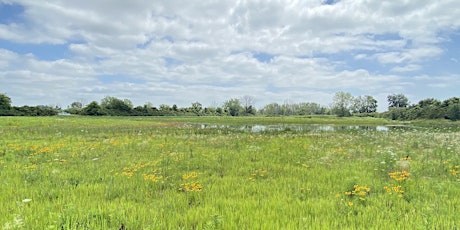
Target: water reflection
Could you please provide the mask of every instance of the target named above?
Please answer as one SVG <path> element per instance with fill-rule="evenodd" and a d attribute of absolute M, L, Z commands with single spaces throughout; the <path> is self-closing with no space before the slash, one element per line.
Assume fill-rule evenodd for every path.
<path fill-rule="evenodd" d="M 287 124 L 279 125 L 228 125 L 206 124 L 202 124 L 198 126 L 202 129 L 230 129 L 243 131 L 256 132 L 254 133 L 260 132 L 283 131 L 296 131 L 300 132 L 311 131 L 328 131 L 332 132 L 341 131 L 363 131 L 361 130 L 372 131 L 387 132 L 392 130 L 396 130 L 407 129 L 409 126 L 351 126 L 329 125 L 316 125 L 312 124 L 304 125 L 291 125 L 293 124 L 285 125 Z"/>

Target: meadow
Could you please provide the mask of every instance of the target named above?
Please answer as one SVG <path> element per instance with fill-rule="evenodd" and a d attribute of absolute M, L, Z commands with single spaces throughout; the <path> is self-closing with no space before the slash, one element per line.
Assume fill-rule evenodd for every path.
<path fill-rule="evenodd" d="M 331 117 L 261 118 L 203 117 L 178 118 L 170 117 L 64 117 L 0 117 L 0 174 L 1 178 L 0 197 L 0 229 L 266 229 L 459 229 L 460 187 L 460 123 L 442 121 L 432 122 L 395 123 L 387 120 L 371 118 L 335 118 Z M 353 127 L 344 129 L 292 129 L 292 125 L 310 125 L 326 125 L 333 127 Z M 252 125 L 276 125 L 287 128 L 252 130 L 246 128 Z M 375 130 L 375 126 L 388 128 Z"/>

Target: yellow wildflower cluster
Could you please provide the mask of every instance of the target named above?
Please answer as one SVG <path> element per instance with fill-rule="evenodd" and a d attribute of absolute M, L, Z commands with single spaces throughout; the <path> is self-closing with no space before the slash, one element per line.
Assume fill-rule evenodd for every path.
<path fill-rule="evenodd" d="M 7 144 L 7 148 L 14 151 L 19 151 L 23 149 L 22 145 L 12 144 Z"/>
<path fill-rule="evenodd" d="M 143 168 L 152 167 L 156 166 L 157 162 L 149 162 L 145 163 L 141 162 L 137 164 L 136 164 L 131 167 L 124 167 L 122 170 L 121 175 L 128 176 L 126 177 L 130 178 L 137 172 L 142 169 L 144 169 L 143 172 L 145 169 Z M 117 175 L 118 175 L 118 173 L 114 174 Z M 146 173 L 145 175 L 147 175 Z M 145 177 L 144 178 L 145 180 Z"/>
<path fill-rule="evenodd" d="M 404 181 L 408 179 L 411 174 L 409 174 L 411 173 L 405 170 L 401 170 L 403 171 L 397 171 L 389 173 L 389 177 L 397 181 Z"/>
<path fill-rule="evenodd" d="M 198 192 L 202 191 L 203 187 L 203 185 L 199 183 L 195 182 L 188 182 L 180 185 L 179 191 L 186 192 Z"/>
<path fill-rule="evenodd" d="M 256 180 L 258 178 L 266 178 L 268 174 L 268 170 L 260 168 L 260 169 L 255 170 L 248 179 L 252 182 Z"/>
<path fill-rule="evenodd" d="M 371 189 L 369 187 L 355 184 L 352 189 L 343 193 L 347 198 L 348 199 L 343 199 L 341 194 L 340 193 L 336 194 L 335 195 L 336 198 L 341 198 L 341 202 L 344 202 L 345 206 L 351 207 L 355 205 L 355 202 L 358 202 L 358 204 L 364 204 L 366 201 L 366 197 L 370 195 L 370 193 Z"/>
<path fill-rule="evenodd" d="M 134 173 L 138 171 L 138 168 L 137 167 L 133 167 L 132 169 L 128 167 L 124 167 L 123 170 L 123 172 L 121 174 L 126 176 L 130 178 L 131 177 L 135 174 Z"/>
<path fill-rule="evenodd" d="M 458 180 L 456 181 L 460 181 L 460 166 L 458 165 L 454 165 L 456 166 L 452 166 L 449 171 L 451 174 L 452 175 Z"/>
<path fill-rule="evenodd" d="M 370 188 L 366 186 L 354 185 L 354 189 L 350 191 L 346 191 L 345 194 L 345 195 L 350 196 L 357 196 L 362 200 L 364 200 L 364 197 L 368 195 L 371 189 Z"/>
<path fill-rule="evenodd" d="M 42 154 L 44 153 L 48 153 L 52 152 L 52 149 L 50 147 L 46 146 L 41 148 L 40 148 L 35 151 L 33 155 L 37 156 Z"/>
<path fill-rule="evenodd" d="M 456 176 L 456 175 L 460 174 L 460 166 L 458 165 L 456 165 L 452 167 L 449 171 L 452 175 Z"/>
<path fill-rule="evenodd" d="M 393 193 L 398 195 L 398 197 L 402 197 L 402 196 L 404 192 L 404 190 L 403 190 L 401 185 L 391 185 L 387 186 L 384 186 L 384 190 L 389 194 L 393 194 Z"/>
<path fill-rule="evenodd" d="M 178 190 L 182 192 L 198 192 L 202 191 L 203 187 L 204 186 L 200 183 L 195 181 L 190 181 L 192 182 L 188 182 L 181 184 Z M 182 179 L 185 180 L 194 179 L 198 178 L 199 173 L 197 172 L 192 172 L 190 173 L 186 173 L 182 175 Z"/>
<path fill-rule="evenodd" d="M 163 177 L 161 175 L 151 174 L 143 174 L 143 176 L 144 180 L 149 181 L 156 182 L 160 181 Z"/>
<path fill-rule="evenodd" d="M 30 149 L 33 153 L 29 156 L 30 158 L 41 155 L 41 154 L 45 154 L 54 152 L 58 149 L 62 148 L 65 145 L 61 143 L 58 143 L 50 146 L 45 146 L 41 147 L 37 145 L 34 145 L 30 147 Z"/>
<path fill-rule="evenodd" d="M 185 180 L 192 178 L 193 179 L 198 177 L 198 173 L 196 172 L 192 172 L 188 174 L 187 173 L 182 175 L 182 179 Z"/>

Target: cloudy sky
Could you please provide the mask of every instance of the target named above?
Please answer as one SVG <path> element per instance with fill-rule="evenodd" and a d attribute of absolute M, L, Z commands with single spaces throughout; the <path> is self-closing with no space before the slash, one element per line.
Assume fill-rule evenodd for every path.
<path fill-rule="evenodd" d="M 335 93 L 340 91 L 349 92 L 355 96 L 372 95 L 379 101 L 379 111 L 386 110 L 387 105 L 386 96 L 396 93 L 403 93 L 414 103 L 427 98 L 445 99 L 459 95 L 460 79 L 460 1 L 456 0 L 204 0 L 197 1 L 163 0 L 0 0 L 0 92 L 8 95 L 16 106 L 27 105 L 57 105 L 65 108 L 74 101 L 91 102 L 110 96 L 131 100 L 135 106 L 150 102 L 156 106 L 164 104 L 186 107 L 197 101 L 205 106 L 220 105 L 226 100 L 246 95 L 254 97 L 257 109 L 271 102 L 283 103 L 314 102 L 327 106 Z"/>

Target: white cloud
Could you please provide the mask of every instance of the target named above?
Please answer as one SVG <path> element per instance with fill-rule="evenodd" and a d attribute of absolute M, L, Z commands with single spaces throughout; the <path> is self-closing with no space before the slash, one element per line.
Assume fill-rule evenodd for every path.
<path fill-rule="evenodd" d="M 420 65 L 410 64 L 411 65 L 401 66 L 397 66 L 391 69 L 391 71 L 396 72 L 410 72 L 420 70 L 422 67 Z"/>
<path fill-rule="evenodd" d="M 145 1 L 103 0 L 99 1 L 79 0 L 41 2 L 33 0 L 12 1 L 24 5 L 23 21 L 7 24 L 0 24 L 0 39 L 23 44 L 63 44 L 68 46 L 70 56 L 55 61 L 45 61 L 35 54 L 28 55 L 8 51 L 8 47 L 0 47 L 0 79 L 2 83 L 0 91 L 5 91 L 18 103 L 69 103 L 79 98 L 99 99 L 107 95 L 127 97 L 138 103 L 149 101 L 170 104 L 188 104 L 197 100 L 206 103 L 247 95 L 254 95 L 260 103 L 290 99 L 327 101 L 334 91 L 347 90 L 370 94 L 377 91 L 400 90 L 408 92 L 415 83 L 404 75 L 417 71 L 423 71 L 425 62 L 438 58 L 447 52 L 440 44 L 445 41 L 445 34 L 460 29 L 460 3 L 456 0 L 392 2 L 388 1 L 344 0 L 328 6 L 320 0 L 295 1 L 269 0 L 213 1 L 209 0 L 186 2 L 177 0 Z M 103 82 L 99 76 L 125 76 L 133 81 Z M 253 55 L 257 51 L 273 56 L 269 63 L 260 62 Z M 371 63 L 374 67 L 355 65 L 354 61 Z M 279 90 L 266 90 L 275 85 Z M 334 55 L 346 57 L 339 61 Z M 447 79 L 438 79 L 442 85 Z"/>

